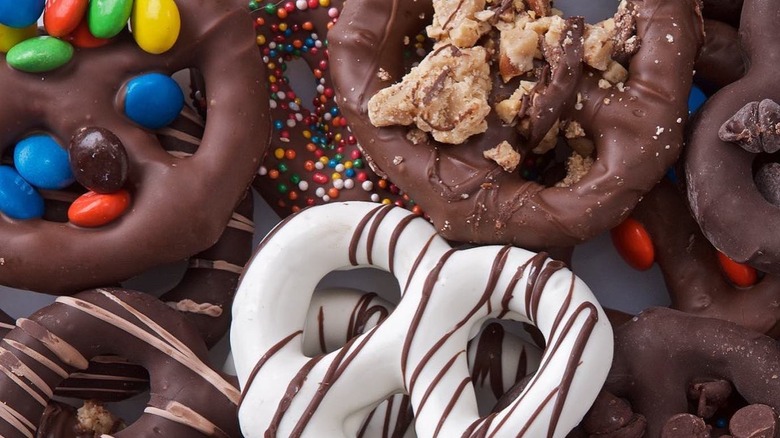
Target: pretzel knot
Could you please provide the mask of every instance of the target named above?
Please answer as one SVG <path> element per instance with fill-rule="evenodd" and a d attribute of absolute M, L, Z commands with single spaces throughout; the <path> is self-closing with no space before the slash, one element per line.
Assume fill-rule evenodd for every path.
<path fill-rule="evenodd" d="M 357 202 L 319 206 L 302 211 L 283 222 L 262 242 L 240 284 L 234 304 L 231 340 L 242 393 L 239 416 L 245 436 L 355 436 L 372 408 L 392 394 L 409 394 L 419 437 L 494 434 L 498 436 L 563 436 L 579 422 L 604 381 L 612 356 L 612 332 L 605 315 L 588 288 L 561 263 L 518 248 L 491 246 L 463 250 L 452 248 L 427 221 L 399 208 Z M 314 289 L 322 277 L 333 270 L 371 266 L 391 272 L 403 290 L 399 305 L 384 321 L 331 353 L 307 358 L 302 351 L 304 324 Z M 487 318 L 513 319 L 536 325 L 548 342 L 539 369 L 523 391 L 504 408 L 484 417 L 479 415 L 467 363 L 466 344 Z"/>

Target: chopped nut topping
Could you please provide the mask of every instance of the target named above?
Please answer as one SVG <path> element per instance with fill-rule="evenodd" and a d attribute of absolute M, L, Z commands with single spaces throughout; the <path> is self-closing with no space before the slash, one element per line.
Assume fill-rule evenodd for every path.
<path fill-rule="evenodd" d="M 553 149 L 557 144 L 558 134 L 560 130 L 560 125 L 559 121 L 556 121 L 540 142 L 532 151 L 537 154 L 542 154 L 548 151 Z"/>
<path fill-rule="evenodd" d="M 506 172 L 513 172 L 521 162 L 521 154 L 516 151 L 507 141 L 503 141 L 493 148 L 483 152 L 483 156 L 488 159 L 491 159 L 501 166 Z"/>
<path fill-rule="evenodd" d="M 596 69 L 602 71 L 606 70 L 612 58 L 612 54 L 614 47 L 614 38 L 616 31 L 614 19 L 608 19 L 594 25 L 586 24 L 584 36 L 584 59 L 587 64 Z"/>
<path fill-rule="evenodd" d="M 101 404 L 88 400 L 77 411 L 78 428 L 85 432 L 92 432 L 97 436 L 114 433 L 124 428 L 123 422 L 109 411 Z"/>
<path fill-rule="evenodd" d="M 623 83 L 628 79 L 628 70 L 619 63 L 615 61 L 611 61 L 608 66 L 606 72 L 605 70 L 602 76 L 603 78 L 608 81 L 612 84 L 616 84 Z"/>
<path fill-rule="evenodd" d="M 589 157 L 583 157 L 576 153 L 571 155 L 567 161 L 567 174 L 565 178 L 557 183 L 555 187 L 570 187 L 578 183 L 589 171 L 593 164 L 594 160 Z"/>
<path fill-rule="evenodd" d="M 411 141 L 415 145 L 427 142 L 428 137 L 427 133 L 419 129 L 414 129 L 414 128 L 407 131 L 406 138 Z"/>
<path fill-rule="evenodd" d="M 510 97 L 496 104 L 495 107 L 496 112 L 501 120 L 506 124 L 512 124 L 515 120 L 521 110 L 523 97 L 531 93 L 537 82 L 525 81 L 521 81 L 520 85 Z"/>
<path fill-rule="evenodd" d="M 370 99 L 368 106 L 369 117 L 374 126 L 407 125 L 416 125 L 419 129 L 431 133 L 435 140 L 443 143 L 458 144 L 463 142 L 472 135 L 487 131 L 486 116 L 491 112 L 487 99 L 492 86 L 489 67 L 485 61 L 487 56 L 484 48 L 459 49 L 454 46 L 446 45 L 438 48 L 407 74 L 402 81 L 382 90 Z"/>
<path fill-rule="evenodd" d="M 432 23 L 426 30 L 429 37 L 441 41 L 446 41 L 461 48 L 467 48 L 473 46 L 479 38 L 490 29 L 490 25 L 476 19 L 475 14 L 485 10 L 485 0 L 433 0 L 434 12 Z"/>

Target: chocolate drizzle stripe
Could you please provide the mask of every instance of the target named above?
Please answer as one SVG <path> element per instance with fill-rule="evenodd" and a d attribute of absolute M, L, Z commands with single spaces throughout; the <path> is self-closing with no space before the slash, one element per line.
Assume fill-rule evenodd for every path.
<path fill-rule="evenodd" d="M 42 406 L 47 405 L 47 400 L 53 396 L 53 389 L 47 385 L 41 377 L 10 352 L 4 349 L 0 351 L 0 370 L 20 388 L 26 392 Z M 20 376 L 24 376 L 34 387 L 34 388 L 20 378 Z"/>
<path fill-rule="evenodd" d="M 393 404 L 395 397 L 388 397 L 386 405 L 386 412 L 383 423 L 383 431 L 382 433 L 383 437 L 386 437 L 389 430 L 389 424 L 392 417 L 393 410 Z"/>
<path fill-rule="evenodd" d="M 319 333 L 318 334 L 320 349 L 323 354 L 327 352 L 327 348 L 325 339 L 324 314 L 324 307 L 320 306 L 317 316 L 317 320 Z"/>
<path fill-rule="evenodd" d="M 528 374 L 527 366 L 528 362 L 527 351 L 525 345 L 521 350 L 517 365 L 516 367 L 515 382 L 518 382 Z M 497 397 L 501 397 L 498 394 Z"/>
<path fill-rule="evenodd" d="M 5 338 L 3 341 L 18 351 L 44 366 L 65 380 L 70 374 L 62 367 L 33 349 L 13 339 Z"/>
<path fill-rule="evenodd" d="M 542 269 L 547 258 L 547 254 L 542 252 L 533 256 L 530 261 L 530 269 L 526 283 L 525 302 L 525 310 L 530 321 L 535 323 L 536 317 L 534 310 L 534 298 L 541 298 L 539 297 L 535 297 L 534 292 L 536 291 L 535 287 L 537 278 L 539 276 Z"/>
<path fill-rule="evenodd" d="M 457 387 L 455 392 L 451 398 L 445 409 L 434 433 L 432 437 L 437 437 L 446 420 L 449 416 L 452 410 L 459 399 L 464 390 L 467 385 L 470 385 L 471 381 L 470 377 L 465 377 Z"/>
<path fill-rule="evenodd" d="M 510 311 L 509 304 L 513 298 L 517 285 L 522 278 L 525 272 L 525 270 L 533 260 L 533 258 L 531 258 L 517 268 L 504 293 L 501 300 L 501 311 L 497 317 L 498 319 L 502 318 Z"/>
<path fill-rule="evenodd" d="M 192 409 L 175 401 L 170 401 L 167 406 L 163 409 L 151 406 L 148 406 L 144 409 L 144 413 L 157 416 L 173 422 L 180 424 L 198 431 L 209 437 L 222 438 L 230 438 L 229 435 L 216 425 Z"/>
<path fill-rule="evenodd" d="M 458 357 L 466 351 L 463 350 L 458 352 L 451 358 L 448 361 L 441 369 L 430 383 L 418 405 L 416 409 L 417 416 L 421 412 L 431 394 L 442 378 L 446 375 L 449 370 L 454 364 Z"/>
<path fill-rule="evenodd" d="M 571 276 L 570 286 L 568 290 L 567 295 L 564 301 L 559 308 L 558 312 L 553 323 L 551 327 L 550 333 L 556 333 L 560 323 L 564 317 L 566 309 L 570 306 L 573 295 L 575 280 L 576 279 L 574 274 L 572 271 Z"/>
<path fill-rule="evenodd" d="M 529 420 L 523 427 L 519 432 L 517 436 L 520 437 L 524 435 L 544 408 L 549 403 L 553 396 L 559 392 L 560 387 L 555 387 L 545 398 L 537 407 L 532 414 Z M 548 438 L 552 436 L 554 432 L 554 428 L 548 430 Z"/>
<path fill-rule="evenodd" d="M 244 267 L 221 260 L 209 260 L 203 259 L 191 258 L 189 262 L 189 267 L 192 268 L 211 269 L 223 271 L 232 273 L 237 274 L 242 274 Z"/>
<path fill-rule="evenodd" d="M 284 397 L 280 400 L 276 410 L 268 427 L 264 434 L 265 437 L 270 438 L 276 437 L 279 426 L 291 404 L 294 398 L 299 392 L 307 378 L 312 368 L 321 360 L 326 356 L 321 355 L 313 358 L 306 362 L 290 381 L 286 389 Z M 295 433 L 291 436 L 298 436 Z"/>
<path fill-rule="evenodd" d="M 493 262 L 486 286 L 480 299 L 462 319 L 433 345 L 421 360 L 413 372 L 410 379 L 409 392 L 412 392 L 419 375 L 438 350 L 449 340 L 451 336 L 464 326 L 491 298 L 495 288 L 496 284 L 506 262 L 509 253 L 512 248 L 511 246 L 503 246 L 497 253 Z M 423 294 L 430 295 L 433 290 L 424 289 Z M 491 310 L 488 309 L 488 315 Z"/>
<path fill-rule="evenodd" d="M 355 228 L 352 238 L 349 244 L 349 261 L 352 266 L 358 266 L 357 255 L 357 250 L 361 236 L 362 238 L 363 231 L 368 223 L 378 211 L 388 207 L 385 205 L 380 205 L 372 210 L 364 216 Z"/>
<path fill-rule="evenodd" d="M 36 322 L 25 318 L 20 318 L 17 322 L 17 327 L 40 342 L 63 363 L 78 369 L 86 369 L 89 361 L 72 346 Z"/>
<path fill-rule="evenodd" d="M 393 209 L 394 205 L 392 204 L 387 204 L 383 209 L 379 211 L 371 225 L 367 238 L 366 246 L 367 262 L 369 265 L 373 265 L 373 261 L 372 256 L 374 239 L 382 222 L 388 213 Z"/>
<path fill-rule="evenodd" d="M 7 403 L 0 403 L 0 417 L 20 432 L 20 433 L 29 438 L 33 438 L 35 434 L 33 434 L 36 429 L 35 425 L 29 420 L 23 417 L 19 412 L 15 410 Z"/>
<path fill-rule="evenodd" d="M 390 238 L 389 250 L 388 265 L 388 269 L 391 274 L 395 274 L 395 267 L 394 263 L 395 259 L 395 252 L 398 240 L 405 229 L 416 217 L 416 216 L 410 214 L 399 221 L 393 231 Z"/>
<path fill-rule="evenodd" d="M 354 337 L 342 348 L 336 356 L 323 377 L 321 384 L 304 412 L 292 432 L 292 436 L 300 436 L 311 418 L 330 389 L 343 373 L 349 365 L 362 350 L 376 332 L 376 327 L 361 338 Z M 350 352 L 352 346 L 359 339 L 362 341 Z"/>
<path fill-rule="evenodd" d="M 369 425 L 370 424 L 373 417 L 376 413 L 377 409 L 375 408 L 376 409 L 372 410 L 364 421 L 360 429 L 357 434 L 357 438 L 363 438 Z M 386 436 L 383 432 L 383 438 Z"/>
<path fill-rule="evenodd" d="M 129 376 L 121 375 L 114 375 L 76 372 L 76 373 L 70 374 L 69 378 L 74 379 L 97 380 L 110 381 L 137 382 L 148 382 L 148 379 L 138 378 Z"/>
<path fill-rule="evenodd" d="M 298 330 L 279 341 L 278 343 L 273 346 L 259 359 L 250 373 L 244 385 L 244 388 L 238 403 L 239 411 L 245 397 L 252 385 L 260 370 L 270 358 L 283 348 L 296 337 L 303 334 L 303 330 Z"/>
<path fill-rule="evenodd" d="M 230 401 L 236 404 L 241 394 L 218 373 L 210 368 L 192 353 L 192 351 L 164 329 L 148 317 L 113 295 L 109 294 L 103 290 L 97 289 L 97 291 L 125 309 L 151 329 L 163 339 L 156 338 L 136 325 L 128 321 L 116 314 L 86 301 L 71 297 L 63 296 L 57 298 L 56 302 L 72 307 L 111 325 L 145 342 L 150 346 L 164 353 L 207 381 Z"/>
<path fill-rule="evenodd" d="M 439 234 L 433 233 L 435 234 L 431 235 L 425 244 L 412 265 L 405 284 L 403 290 L 402 295 L 405 294 L 419 266 L 433 241 Z"/>
<path fill-rule="evenodd" d="M 472 366 L 471 378 L 477 384 L 482 384 L 486 378 L 490 378 L 490 388 L 497 400 L 503 395 L 504 387 L 502 369 L 502 347 L 505 334 L 503 327 L 497 323 L 491 323 L 482 332 L 477 340 L 476 352 Z M 525 369 L 525 363 L 524 359 L 525 347 L 521 351 L 521 359 L 518 367 Z"/>
<path fill-rule="evenodd" d="M 402 376 L 406 376 L 407 363 L 409 359 L 409 353 L 414 336 L 420 324 L 424 312 L 430 299 L 430 295 L 444 265 L 449 258 L 456 250 L 451 248 L 440 258 L 436 265 L 429 273 L 424 283 L 421 299 L 413 318 L 403 345 L 401 358 Z M 421 253 L 415 263 L 415 268 L 421 257 L 423 253 Z M 435 235 L 431 237 L 425 248 L 426 250 L 432 239 Z M 410 386 L 414 385 L 415 381 L 410 381 Z M 411 393 L 408 387 L 406 392 Z M 409 278 L 411 279 L 413 271 Z M 406 378 L 404 378 L 405 383 L 406 385 Z"/>
<path fill-rule="evenodd" d="M 531 301 L 531 312 L 532 320 L 536 322 L 538 315 L 538 308 L 547 283 L 554 273 L 566 267 L 561 261 L 552 260 L 546 264 L 529 286 L 532 286 Z"/>

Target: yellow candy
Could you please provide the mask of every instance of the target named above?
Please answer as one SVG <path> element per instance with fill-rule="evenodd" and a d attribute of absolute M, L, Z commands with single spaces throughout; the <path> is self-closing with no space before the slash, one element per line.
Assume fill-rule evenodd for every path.
<path fill-rule="evenodd" d="M 131 17 L 131 26 L 134 38 L 139 46 L 148 53 L 159 54 L 166 52 L 174 45 L 179 35 L 181 24 L 181 20 L 178 8 L 173 0 L 135 0 Z"/>
<path fill-rule="evenodd" d="M 20 42 L 33 37 L 37 35 L 37 23 L 24 28 L 13 28 L 0 24 L 0 53 L 6 53 L 14 46 Z"/>

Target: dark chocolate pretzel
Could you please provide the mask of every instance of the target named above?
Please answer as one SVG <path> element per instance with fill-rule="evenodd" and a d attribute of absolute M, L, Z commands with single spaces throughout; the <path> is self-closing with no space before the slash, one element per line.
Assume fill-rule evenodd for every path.
<path fill-rule="evenodd" d="M 359 142 L 378 167 L 420 204 L 444 237 L 455 240 L 485 243 L 509 243 L 532 248 L 574 245 L 620 223 L 644 193 L 650 190 L 679 155 L 687 112 L 686 99 L 691 83 L 694 58 L 703 37 L 699 5 L 694 1 L 643 0 L 631 2 L 641 47 L 629 62 L 629 79 L 624 90 L 598 88 L 598 75 L 590 75 L 585 67 L 580 83 L 569 83 L 576 77 L 577 67 L 564 57 L 563 68 L 552 71 L 552 81 L 534 101 L 545 105 L 529 109 L 530 114 L 544 115 L 549 106 L 563 118 L 577 121 L 596 144 L 596 159 L 592 168 L 578 183 L 566 188 L 548 188 L 528 181 L 483 158 L 483 152 L 506 140 L 517 146 L 523 142 L 513 127 L 502 127 L 494 118 L 486 133 L 474 136 L 463 144 L 442 146 L 432 141 L 415 144 L 407 136 L 407 127 L 375 128 L 367 118 L 367 100 L 389 84 L 377 76 L 384 69 L 393 79 L 402 77 L 403 38 L 413 38 L 431 18 L 431 1 L 366 0 L 348 2 L 330 36 L 331 63 L 337 96 Z M 562 92 L 580 92 L 582 109 L 573 103 L 574 96 Z M 576 36 L 578 23 L 569 20 L 569 29 Z M 552 122 L 544 117 L 533 122 L 541 126 Z M 577 51 L 578 38 L 573 37 L 570 51 Z"/>
<path fill-rule="evenodd" d="M 647 433 L 643 436 L 654 437 L 663 436 L 661 430 L 674 415 L 692 411 L 698 416 L 711 416 L 718 408 L 722 408 L 730 395 L 738 393 L 748 404 L 765 404 L 780 413 L 780 348 L 775 340 L 730 322 L 691 315 L 667 308 L 652 308 L 641 313 L 615 331 L 615 357 L 604 389 L 617 396 L 628 400 L 633 410 L 647 419 Z M 613 436 L 639 436 L 634 434 Z"/>
<path fill-rule="evenodd" d="M 767 140 L 777 136 L 771 126 L 762 127 L 762 118 L 754 116 L 743 119 L 745 109 L 767 102 L 780 102 L 780 92 L 773 72 L 780 56 L 780 44 L 775 44 L 775 18 L 780 11 L 780 4 L 770 0 L 749 0 L 744 3 L 739 36 L 742 49 L 747 60 L 748 70 L 743 78 L 724 88 L 709 99 L 692 125 L 685 156 L 685 175 L 691 209 L 705 236 L 717 248 L 736 261 L 749 264 L 763 271 L 780 273 L 780 239 L 770 231 L 780 226 L 780 213 L 777 206 L 764 197 L 754 181 L 754 175 L 763 168 L 763 160 L 773 158 L 769 153 L 754 154 L 731 142 L 732 138 L 721 133 L 721 128 L 743 130 L 737 125 L 744 124 L 745 132 L 766 131 Z M 750 137 L 764 140 L 764 134 Z"/>
<path fill-rule="evenodd" d="M 175 261 L 204 250 L 216 242 L 256 171 L 265 146 L 268 133 L 267 94 L 259 82 L 263 77 L 248 9 L 241 1 L 212 1 L 177 2 L 181 17 L 181 30 L 178 40 L 171 50 L 161 55 L 152 55 L 142 51 L 125 32 L 109 45 L 93 49 L 78 49 L 70 63 L 56 70 L 40 74 L 23 73 L 4 66 L 0 71 L 0 89 L 6 97 L 0 119 L 0 148 L 5 150 L 15 141 L 35 130 L 48 131 L 64 145 L 83 126 L 96 126 L 107 129 L 119 137 L 128 152 L 129 165 L 127 189 L 131 192 L 132 204 L 128 212 L 116 221 L 96 229 L 87 229 L 40 220 L 17 221 L 3 218 L 0 224 L 1 257 L 0 284 L 55 294 L 65 294 L 97 285 L 112 284 L 160 264 Z M 197 69 L 206 80 L 210 115 L 198 153 L 188 158 L 177 158 L 166 153 L 155 140 L 155 133 L 133 124 L 122 115 L 120 107 L 126 82 L 141 73 L 154 72 L 169 74 L 188 68 Z"/>
<path fill-rule="evenodd" d="M 654 249 L 654 260 L 660 265 L 671 299 L 673 308 L 697 315 L 727 320 L 773 337 L 780 336 L 780 308 L 774 305 L 780 298 L 780 279 L 777 275 L 767 274 L 753 282 L 749 281 L 738 287 L 722 267 L 717 250 L 708 242 L 691 216 L 683 197 L 671 183 L 665 180 L 646 196 L 631 214 L 631 218 L 639 223 L 647 233 L 650 242 L 618 242 L 625 245 L 651 245 Z"/>
<path fill-rule="evenodd" d="M 236 409 L 239 392 L 223 375 L 206 364 L 207 351 L 198 332 L 176 312 L 155 298 L 143 293 L 116 289 L 96 289 L 68 297 L 59 297 L 55 303 L 40 310 L 31 316 L 17 321 L 17 327 L 5 336 L 1 346 L 2 370 L 0 380 L 0 435 L 6 437 L 32 437 L 55 386 L 72 372 L 86 369 L 89 359 L 98 355 L 112 354 L 126 357 L 150 370 L 151 394 L 148 406 L 138 420 L 113 436 L 120 437 L 160 435 L 170 437 L 210 436 L 227 438 L 239 436 Z"/>
<path fill-rule="evenodd" d="M 710 95 L 719 89 L 739 79 L 744 75 L 746 67 L 741 51 L 737 29 L 726 23 L 711 19 L 704 19 L 704 26 L 705 40 L 696 61 L 694 81 Z M 705 13 L 707 8 L 705 4 Z"/>

